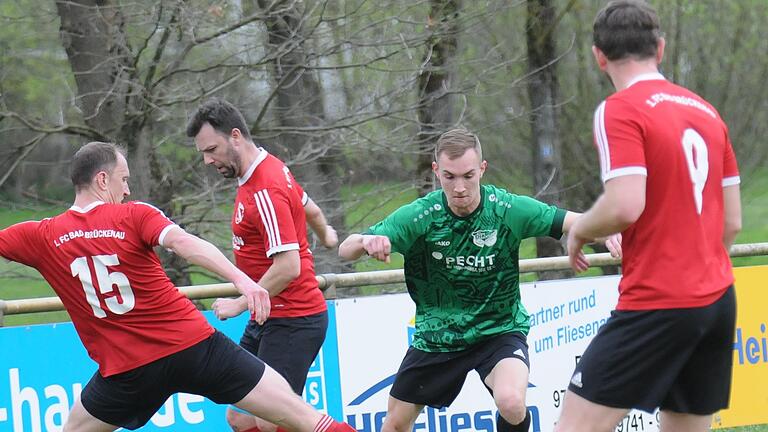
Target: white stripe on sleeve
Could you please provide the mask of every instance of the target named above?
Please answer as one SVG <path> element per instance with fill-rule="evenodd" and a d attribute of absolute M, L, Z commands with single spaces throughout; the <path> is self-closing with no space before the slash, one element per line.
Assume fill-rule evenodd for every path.
<path fill-rule="evenodd" d="M 605 128 L 605 107 L 606 103 L 604 100 L 598 107 L 595 112 L 594 119 L 594 134 L 598 150 L 601 170 L 601 177 L 605 182 L 606 176 L 610 170 L 610 150 L 608 145 L 607 134 Z"/>
<path fill-rule="evenodd" d="M 740 184 L 740 176 L 733 176 L 731 177 L 727 177 L 723 178 L 722 182 L 722 186 L 725 187 L 732 186 Z"/>
<path fill-rule="evenodd" d="M 275 236 L 274 232 L 272 228 L 272 222 L 269 218 L 269 213 L 265 203 L 262 202 L 261 193 L 265 191 L 260 191 L 254 194 L 254 198 L 260 215 L 267 234 L 269 245 L 269 249 L 275 248 L 277 245 L 274 236 Z"/>
<path fill-rule="evenodd" d="M 629 166 L 612 170 L 603 176 L 603 182 L 607 181 L 614 178 L 629 175 L 640 175 L 647 176 L 647 169 L 642 166 Z"/>
<path fill-rule="evenodd" d="M 272 201 L 267 190 L 266 189 L 259 192 L 263 194 L 264 199 L 267 206 L 272 222 L 274 232 L 275 236 L 275 246 L 282 246 L 282 240 L 280 235 L 280 231 L 278 222 Z"/>

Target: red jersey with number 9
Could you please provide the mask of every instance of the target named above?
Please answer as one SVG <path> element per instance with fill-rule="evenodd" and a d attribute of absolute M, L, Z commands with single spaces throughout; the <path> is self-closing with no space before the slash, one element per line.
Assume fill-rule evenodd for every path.
<path fill-rule="evenodd" d="M 739 184 L 739 174 L 727 127 L 716 110 L 706 101 L 691 91 L 667 81 L 659 73 L 638 76 L 629 87 L 608 97 L 596 110 L 594 125 L 595 143 L 599 151 L 602 182 L 624 175 L 643 175 L 647 177 L 645 208 L 639 219 L 623 232 L 623 276 L 619 286 L 620 294 L 617 310 L 633 310 L 684 308 L 706 306 L 717 300 L 734 281 L 730 259 L 723 243 L 724 219 L 723 187 Z"/>
<path fill-rule="evenodd" d="M 127 371 L 188 348 L 210 336 L 214 331 L 200 312 L 171 282 L 164 271 L 153 247 L 159 245 L 169 229 L 175 226 L 161 211 L 145 203 L 108 204 L 96 202 L 83 209 L 75 207 L 53 218 L 16 224 L 0 232 L 0 256 L 36 268 L 53 288 L 64 304 L 90 357 L 99 364 L 99 372 L 105 377 Z"/>

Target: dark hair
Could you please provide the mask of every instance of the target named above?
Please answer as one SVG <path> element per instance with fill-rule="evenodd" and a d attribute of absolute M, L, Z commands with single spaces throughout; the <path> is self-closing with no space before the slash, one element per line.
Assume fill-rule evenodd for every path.
<path fill-rule="evenodd" d="M 72 161 L 70 168 L 70 177 L 76 191 L 78 191 L 90 185 L 97 172 L 104 171 L 111 172 L 114 168 L 117 162 L 117 153 L 125 155 L 125 150 L 120 146 L 113 143 L 97 142 L 89 142 L 81 147 L 74 155 Z"/>
<path fill-rule="evenodd" d="M 464 155 L 467 150 L 474 149 L 477 153 L 481 161 L 482 159 L 482 151 L 479 139 L 476 135 L 463 128 L 455 128 L 444 133 L 438 138 L 434 153 L 435 161 L 437 161 L 441 153 L 446 153 L 450 160 L 456 159 Z"/>
<path fill-rule="evenodd" d="M 658 48 L 658 41 L 661 36 L 659 19 L 655 10 L 643 0 L 615 0 L 610 2 L 597 14 L 593 26 L 593 44 L 604 53 L 608 60 L 614 61 L 633 56 L 640 60 L 655 56 Z"/>
<path fill-rule="evenodd" d="M 228 102 L 222 99 L 215 98 L 207 101 L 200 106 L 190 120 L 187 126 L 186 133 L 188 137 L 195 137 L 199 132 L 205 123 L 209 123 L 216 131 L 229 136 L 234 128 L 239 129 L 242 136 L 251 141 L 251 136 L 243 116 L 235 106 Z"/>

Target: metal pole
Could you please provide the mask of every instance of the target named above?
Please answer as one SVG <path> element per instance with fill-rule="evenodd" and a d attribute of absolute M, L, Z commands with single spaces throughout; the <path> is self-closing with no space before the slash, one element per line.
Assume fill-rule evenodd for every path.
<path fill-rule="evenodd" d="M 322 290 L 329 290 L 327 294 L 333 293 L 334 297 L 326 296 L 326 298 L 335 298 L 335 288 L 342 287 L 377 285 L 404 283 L 404 274 L 402 269 L 354 273 L 325 274 L 317 275 L 318 284 Z M 59 297 L 47 297 L 15 300 L 0 301 L 0 325 L 4 315 L 65 310 Z M 231 283 L 214 284 L 179 287 L 180 291 L 192 299 L 199 299 L 234 296 L 239 294 Z M 567 256 L 520 260 L 520 272 L 524 273 L 528 272 L 565 269 L 570 267 Z M 730 257 L 764 256 L 768 254 L 768 242 L 761 243 L 733 245 L 730 251 Z M 620 264 L 620 260 L 613 258 L 607 253 L 586 255 L 591 266 L 603 266 Z"/>

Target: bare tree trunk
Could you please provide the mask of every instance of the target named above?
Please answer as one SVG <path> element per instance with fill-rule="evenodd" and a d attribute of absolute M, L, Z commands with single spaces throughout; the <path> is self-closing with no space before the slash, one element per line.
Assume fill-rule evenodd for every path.
<path fill-rule="evenodd" d="M 130 67 L 130 55 L 125 44 L 125 36 L 123 32 L 124 20 L 118 4 L 113 0 L 98 1 L 94 0 L 57 0 L 56 4 L 61 21 L 60 34 L 63 46 L 66 50 L 78 90 L 77 104 L 82 112 L 85 123 L 109 136 L 116 136 L 125 116 L 125 99 L 127 78 L 127 71 Z"/>
<path fill-rule="evenodd" d="M 455 72 L 456 53 L 458 44 L 460 0 L 430 0 L 431 9 L 427 24 L 431 33 L 428 39 L 419 77 L 419 106 L 417 111 L 420 128 L 416 141 L 418 152 L 416 171 L 420 181 L 419 196 L 423 196 L 434 190 L 434 178 L 431 166 L 433 159 L 433 151 L 438 137 L 455 123 L 453 104 L 453 98 L 450 93 Z"/>
<path fill-rule="evenodd" d="M 57 0 L 56 4 L 61 21 L 60 36 L 77 84 L 77 104 L 83 114 L 83 120 L 89 126 L 127 148 L 132 177 L 131 187 L 132 199 L 148 200 L 165 211 L 168 216 L 173 216 L 171 205 L 173 193 L 167 174 L 157 163 L 157 155 L 150 142 L 150 132 L 147 120 L 153 112 L 146 102 L 146 90 L 141 83 L 134 67 L 135 59 L 127 40 L 124 18 L 119 3 L 114 0 Z M 190 285 L 186 263 L 171 254 L 161 252 L 164 264 L 173 282 L 179 285 Z M 163 51 L 159 47 L 157 57 Z"/>
<path fill-rule="evenodd" d="M 558 115 L 557 108 L 558 86 L 555 67 L 556 55 L 555 41 L 553 37 L 555 25 L 555 10 L 552 0 L 527 0 L 527 24 L 526 31 L 528 54 L 528 70 L 532 74 L 528 84 L 528 91 L 531 104 L 531 114 L 534 188 L 536 197 L 548 203 L 560 206 L 564 203 L 561 196 L 561 145 L 558 133 Z M 564 255 L 565 249 L 559 241 L 549 238 L 536 238 L 537 257 Z M 539 274 L 541 279 L 560 278 L 568 275 L 570 271 L 553 271 Z"/>
<path fill-rule="evenodd" d="M 274 79 L 277 83 L 271 105 L 273 115 L 282 130 L 271 142 L 273 146 L 270 150 L 287 163 L 310 197 L 322 208 L 330 223 L 341 232 L 344 225 L 340 194 L 342 176 L 341 155 L 332 133 L 320 132 L 309 133 L 291 130 L 324 125 L 326 121 L 325 116 L 322 91 L 318 78 L 310 67 L 311 43 L 307 40 L 310 29 L 306 21 L 302 5 L 298 3 L 289 5 L 284 1 L 257 0 L 259 7 L 266 11 L 280 11 L 268 14 L 266 20 L 269 50 L 284 53 L 272 62 Z M 318 247 L 313 249 L 317 273 L 338 271 L 341 267 L 335 252 Z M 256 137 L 260 126 L 257 122 L 253 132 Z"/>

